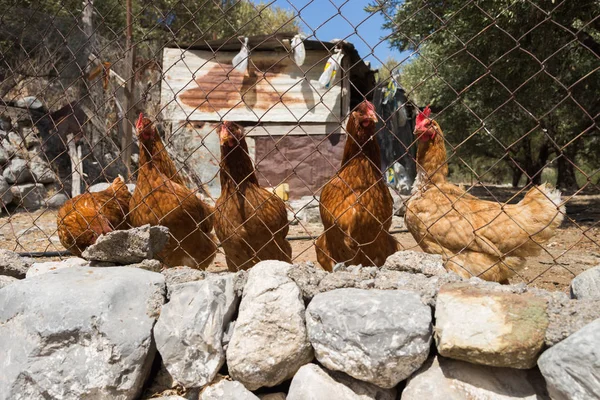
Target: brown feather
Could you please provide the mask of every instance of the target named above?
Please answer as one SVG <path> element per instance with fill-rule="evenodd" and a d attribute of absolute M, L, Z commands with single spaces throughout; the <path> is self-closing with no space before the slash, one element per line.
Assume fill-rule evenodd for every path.
<path fill-rule="evenodd" d="M 389 233 L 393 211 L 393 200 L 385 183 L 380 168 L 380 150 L 375 138 L 375 121 L 366 127 L 361 122 L 374 117 L 367 111 L 368 107 L 361 107 L 365 101 L 350 116 L 347 125 L 348 138 L 346 142 L 341 169 L 322 190 L 320 201 L 320 213 L 324 228 L 323 234 L 317 239 L 316 246 L 317 258 L 322 267 L 330 272 L 336 263 L 372 265 L 381 266 L 389 255 L 393 254 L 398 248 L 397 242 Z"/>
<path fill-rule="evenodd" d="M 144 120 L 142 128 L 137 130 L 140 140 L 140 167 L 135 191 L 130 202 L 130 218 L 132 225 L 137 226 L 148 224 L 165 226 L 169 228 L 171 237 L 169 243 L 158 256 L 166 264 L 171 267 L 184 265 L 195 268 L 205 269 L 212 261 L 216 254 L 216 241 L 211 232 L 213 225 L 212 208 L 199 199 L 191 190 L 186 187 L 173 162 L 169 157 L 160 137 L 150 122 Z"/>
<path fill-rule="evenodd" d="M 225 252 L 228 269 L 232 271 L 250 268 L 261 260 L 278 260 L 290 262 L 292 253 L 290 244 L 286 239 L 289 227 L 285 205 L 281 199 L 274 194 L 259 186 L 252 162 L 248 154 L 248 150 L 241 126 L 226 121 L 221 129 L 228 129 L 236 133 L 223 132 L 221 143 L 221 169 L 220 173 L 221 195 L 216 203 L 216 212 L 215 231 Z M 229 137 L 236 134 L 240 137 Z"/>
<path fill-rule="evenodd" d="M 480 200 L 447 181 L 448 168 L 443 133 L 435 120 L 417 133 L 430 139 L 420 141 L 417 154 L 418 176 L 413 195 L 408 202 L 405 218 L 407 227 L 421 248 L 427 253 L 442 254 L 447 268 L 464 277 L 477 276 L 487 280 L 504 282 L 524 265 L 525 257 L 539 254 L 543 244 L 552 237 L 563 219 L 564 206 L 560 206 L 560 196 L 545 185 L 532 188 L 518 204 L 506 204 Z M 431 135 L 433 129 L 437 134 Z"/>
<path fill-rule="evenodd" d="M 129 211 L 129 202 L 131 195 L 122 179 L 118 177 L 113 182 L 111 186 L 103 191 L 95 193 L 85 193 L 68 200 L 60 209 L 57 215 L 57 229 L 59 238 L 63 246 L 73 254 L 79 256 L 89 246 L 95 242 L 98 236 L 115 230 L 128 228 L 126 217 Z"/>

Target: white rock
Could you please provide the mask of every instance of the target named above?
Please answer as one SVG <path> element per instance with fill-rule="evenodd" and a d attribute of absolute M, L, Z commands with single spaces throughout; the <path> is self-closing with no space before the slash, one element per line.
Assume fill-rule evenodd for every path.
<path fill-rule="evenodd" d="M 207 387 L 200 395 L 199 400 L 258 400 L 260 399 L 244 387 L 241 383 L 233 381 L 222 380 L 214 385 Z"/>
<path fill-rule="evenodd" d="M 286 394 L 281 392 L 280 392 L 276 393 L 260 394 L 258 396 L 260 400 L 286 400 Z"/>
<path fill-rule="evenodd" d="M 46 200 L 46 203 L 47 207 L 52 208 L 60 208 L 68 199 L 68 197 L 63 193 L 55 193 Z"/>
<path fill-rule="evenodd" d="M 4 176 L 0 175 L 0 207 L 3 207 L 7 205 L 12 202 L 13 198 L 13 195 L 10 189 L 10 186 L 4 177 Z"/>
<path fill-rule="evenodd" d="M 572 280 L 570 288 L 572 298 L 582 300 L 580 299 L 600 298 L 600 265 L 583 272 Z"/>
<path fill-rule="evenodd" d="M 0 249 L 0 275 L 4 275 L 11 276 L 16 278 L 21 279 L 25 278 L 27 272 L 33 263 L 33 260 L 29 258 L 19 256 L 16 252 Z"/>
<path fill-rule="evenodd" d="M 538 361 L 538 365 L 546 381 L 549 392 L 553 400 L 574 399 L 600 399 L 600 318 L 578 331 L 566 339 L 547 350 L 541 355 Z"/>
<path fill-rule="evenodd" d="M 357 379 L 375 384 L 384 388 L 392 388 L 415 372 L 428 357 L 432 336 L 432 313 L 430 308 L 422 303 L 417 293 L 399 290 L 365 290 L 349 288 L 317 294 L 308 306 L 306 316 L 309 338 L 314 348 L 316 357 L 322 365 L 329 369 L 343 372 Z"/>
<path fill-rule="evenodd" d="M 20 280 L 12 276 L 0 275 L 0 289 L 1 289 L 15 282 L 19 281 Z"/>
<path fill-rule="evenodd" d="M 2 144 L 2 141 L 0 141 L 0 166 L 3 166 L 9 159 L 9 154 Z"/>
<path fill-rule="evenodd" d="M 126 265 L 129 264 L 139 263 L 146 259 L 151 259 L 164 248 L 169 239 L 168 227 L 160 226 L 151 226 L 147 224 L 143 226 L 126 230 L 121 230 L 113 231 L 99 237 L 94 244 L 90 246 L 82 253 L 82 257 L 88 260 L 107 262 L 112 262 Z"/>
<path fill-rule="evenodd" d="M 288 218 L 294 224 L 301 222 L 304 224 L 311 223 L 320 223 L 321 221 L 319 207 L 319 199 L 314 196 L 304 196 L 299 199 L 290 201 L 289 204 Z"/>
<path fill-rule="evenodd" d="M 35 210 L 45 205 L 46 190 L 43 184 L 39 184 L 27 183 L 29 184 L 17 185 L 11 186 L 11 192 L 13 196 L 13 203 L 20 207 L 22 207 L 29 211 Z"/>
<path fill-rule="evenodd" d="M 167 370 L 176 381 L 187 388 L 204 386 L 213 380 L 225 361 L 225 353 L 222 347 L 222 340 L 225 327 L 230 323 L 236 309 L 238 299 L 234 289 L 234 274 L 230 274 L 219 279 L 194 281 L 169 287 L 170 301 L 163 306 L 160 317 L 154 329 L 154 336 L 158 351 Z"/>
<path fill-rule="evenodd" d="M 88 191 L 92 193 L 97 192 L 99 192 L 105 190 L 109 187 L 110 187 L 112 183 L 110 182 L 102 182 L 93 185 L 88 188 Z M 130 193 L 134 194 L 133 193 L 135 190 L 135 184 L 132 184 L 128 183 L 126 185 Z"/>
<path fill-rule="evenodd" d="M 85 266 L 89 266 L 89 261 L 77 257 L 70 258 L 60 261 L 54 261 L 37 263 L 33 263 L 26 273 L 26 278 L 31 278 L 31 277 L 66 268 L 78 267 Z"/>
<path fill-rule="evenodd" d="M 308 364 L 300 368 L 292 380 L 286 400 L 393 400 L 397 397 L 394 389 L 383 389 L 367 383 L 357 381 L 349 377 L 344 377 L 342 382 L 339 378 L 335 379 L 317 365 L 313 364 Z"/>
<path fill-rule="evenodd" d="M 8 183 L 14 184 L 27 183 L 33 181 L 33 177 L 29 169 L 25 160 L 18 158 L 13 158 L 5 167 L 3 174 Z"/>
<path fill-rule="evenodd" d="M 544 344 L 546 330 L 548 326 L 547 303 L 545 299 L 527 293 L 523 294 L 510 293 L 499 289 L 477 287 L 470 283 L 455 283 L 442 286 L 437 297 L 435 316 L 436 320 L 435 336 L 439 355 L 482 365 L 528 369 L 533 367 Z"/>
<path fill-rule="evenodd" d="M 241 382 L 252 391 L 264 386 L 272 387 L 292 377 L 300 367 L 313 359 L 313 351 L 307 337 L 305 322 L 305 309 L 299 287 L 286 275 L 291 265 L 280 261 L 263 261 L 254 266 L 248 273 L 248 280 L 245 286 L 234 331 L 226 353 L 229 372 L 234 379 Z"/>
<path fill-rule="evenodd" d="M 131 268 L 99 268 L 82 267 L 58 270 L 12 284 L 0 290 L 0 399 L 28 399 L 49 398 L 72 399 L 133 399 L 139 396 L 153 360 L 152 328 L 164 299 L 164 278 L 159 274 Z"/>
<path fill-rule="evenodd" d="M 49 167 L 47 163 L 46 163 L 40 160 L 31 162 L 29 167 L 32 175 L 36 183 L 52 183 L 57 181 L 57 178 L 54 173 Z"/>
<path fill-rule="evenodd" d="M 34 96 L 26 96 L 15 100 L 15 104 L 17 107 L 33 109 L 39 109 L 43 107 L 43 103 L 38 99 Z"/>
<path fill-rule="evenodd" d="M 414 273 L 421 273 L 428 276 L 434 276 L 447 274 L 447 272 L 443 265 L 443 260 L 441 255 L 427 254 L 427 253 L 412 251 L 399 251 L 389 256 L 386 260 L 383 267 L 390 270 L 402 271 Z"/>
<path fill-rule="evenodd" d="M 440 357 L 428 359 L 423 368 L 410 378 L 402 394 L 401 400 L 450 399 L 470 399 L 503 400 L 517 399 L 522 400 L 538 400 L 549 399 L 544 387 L 544 382 L 538 371 L 534 370 L 527 371 L 508 368 L 501 368 L 482 366 Z"/>

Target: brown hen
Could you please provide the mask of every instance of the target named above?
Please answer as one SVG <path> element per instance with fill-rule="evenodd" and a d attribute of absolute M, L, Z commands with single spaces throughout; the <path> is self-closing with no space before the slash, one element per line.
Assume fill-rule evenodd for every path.
<path fill-rule="evenodd" d="M 415 134 L 419 139 L 417 158 L 418 175 L 413 190 L 413 194 L 407 204 L 405 219 L 407 227 L 421 248 L 426 252 L 442 255 L 446 268 L 464 277 L 477 276 L 486 280 L 508 283 L 508 278 L 524 266 L 525 257 L 539 254 L 543 244 L 553 236 L 563 219 L 565 210 L 560 199 L 560 192 L 545 185 L 535 187 L 528 191 L 518 204 L 506 204 L 481 200 L 467 193 L 459 187 L 447 181 L 448 169 L 443 133 L 437 122 L 429 118 L 430 111 L 427 107 L 417 118 Z"/>
<path fill-rule="evenodd" d="M 95 243 L 99 236 L 115 230 L 128 228 L 126 217 L 129 211 L 129 201 L 131 196 L 122 178 L 118 176 L 109 187 L 103 191 L 94 193 L 87 192 L 68 200 L 60 209 L 57 215 L 57 226 L 59 239 L 64 247 L 74 255 L 80 256 L 87 247 Z"/>
<path fill-rule="evenodd" d="M 253 164 L 250 158 L 242 126 L 235 123 L 226 121 L 219 128 L 221 148 L 221 169 L 220 173 L 221 195 L 216 203 L 216 213 L 215 230 L 225 252 L 228 269 L 232 271 L 250 268 L 261 260 L 276 260 L 291 262 L 292 249 L 286 238 L 289 226 L 285 204 L 278 196 L 259 186 Z"/>
<path fill-rule="evenodd" d="M 389 234 L 393 211 L 393 200 L 385 183 L 380 168 L 381 163 L 379 146 L 375 137 L 375 127 L 377 119 L 373 105 L 365 100 L 351 113 L 346 128 L 348 135 L 345 146 L 341 169 L 323 188 L 320 199 L 320 214 L 325 230 L 316 243 L 316 250 L 318 261 L 324 269 L 331 271 L 336 263 L 372 265 L 381 266 L 389 255 L 397 251 L 398 245 L 394 238 Z"/>
<path fill-rule="evenodd" d="M 139 226 L 147 224 L 165 226 L 169 228 L 171 237 L 168 244 L 158 256 L 168 266 L 186 266 L 204 269 L 212 262 L 216 253 L 216 241 L 211 232 L 213 225 L 213 209 L 198 198 L 185 184 L 168 154 L 157 130 L 149 119 L 140 114 L 136 127 L 140 146 L 140 166 L 135 190 L 130 202 L 130 220 L 133 226 Z"/>

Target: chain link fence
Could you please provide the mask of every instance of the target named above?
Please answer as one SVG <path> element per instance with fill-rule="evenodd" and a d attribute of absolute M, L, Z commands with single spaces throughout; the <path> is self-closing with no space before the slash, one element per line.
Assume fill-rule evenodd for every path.
<path fill-rule="evenodd" d="M 3 171 L 1 181 L 0 247 L 36 257 L 69 257 L 60 238 L 57 211 L 71 197 L 104 191 L 116 200 L 110 184 L 121 175 L 134 196 L 120 205 L 121 218 L 133 226 L 148 223 L 168 225 L 173 236 L 162 261 L 168 265 L 201 265 L 210 269 L 245 268 L 264 258 L 320 263 L 326 270 L 338 263 L 380 265 L 395 249 L 441 253 L 448 267 L 461 274 L 522 283 L 564 290 L 575 275 L 600 263 L 600 160 L 600 132 L 597 124 L 600 107 L 600 6 L 597 1 L 457 1 L 443 2 L 377 0 L 368 5 L 351 1 L 281 1 L 257 4 L 247 0 L 194 2 L 183 0 L 136 1 L 50 0 L 37 3 L 3 1 L 0 29 L 0 162 Z M 67 205 L 87 223 L 71 226 L 62 215 L 58 219 L 74 241 L 117 227 L 92 221 L 79 206 Z M 350 34 L 324 39 L 320 31 L 337 24 Z M 546 182 L 563 192 L 560 202 L 552 191 L 534 189 Z M 91 208 L 108 214 L 107 200 L 96 200 Z M 388 32 L 375 41 L 364 36 L 365 31 Z M 157 131 L 145 134 L 141 112 Z M 382 48 L 395 48 L 394 57 L 382 59 Z M 437 126 L 421 114 L 428 104 Z M 248 188 L 248 182 L 266 188 L 266 193 Z M 373 111 L 377 121 L 373 127 L 365 120 Z"/>

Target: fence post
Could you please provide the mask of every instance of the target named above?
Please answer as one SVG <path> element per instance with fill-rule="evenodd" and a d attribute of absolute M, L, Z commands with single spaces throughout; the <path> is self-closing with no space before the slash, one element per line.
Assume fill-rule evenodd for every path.
<path fill-rule="evenodd" d="M 124 134 L 121 140 L 121 154 L 122 160 L 126 168 L 126 177 L 127 181 L 131 177 L 132 126 L 135 116 L 133 116 L 135 72 L 134 66 L 135 56 L 135 50 L 132 38 L 133 25 L 132 16 L 132 0 L 127 0 L 126 6 L 127 10 L 127 18 L 126 43 L 127 53 L 126 62 L 129 75 L 125 89 L 125 100 L 124 105 L 126 121 Z"/>
<path fill-rule="evenodd" d="M 69 155 L 71 163 L 72 179 L 72 183 L 71 196 L 73 197 L 77 196 L 81 194 L 81 178 L 83 174 L 83 166 L 81 154 L 81 146 L 77 146 L 74 139 L 75 135 L 69 134 L 67 137 L 68 143 L 68 147 Z"/>

